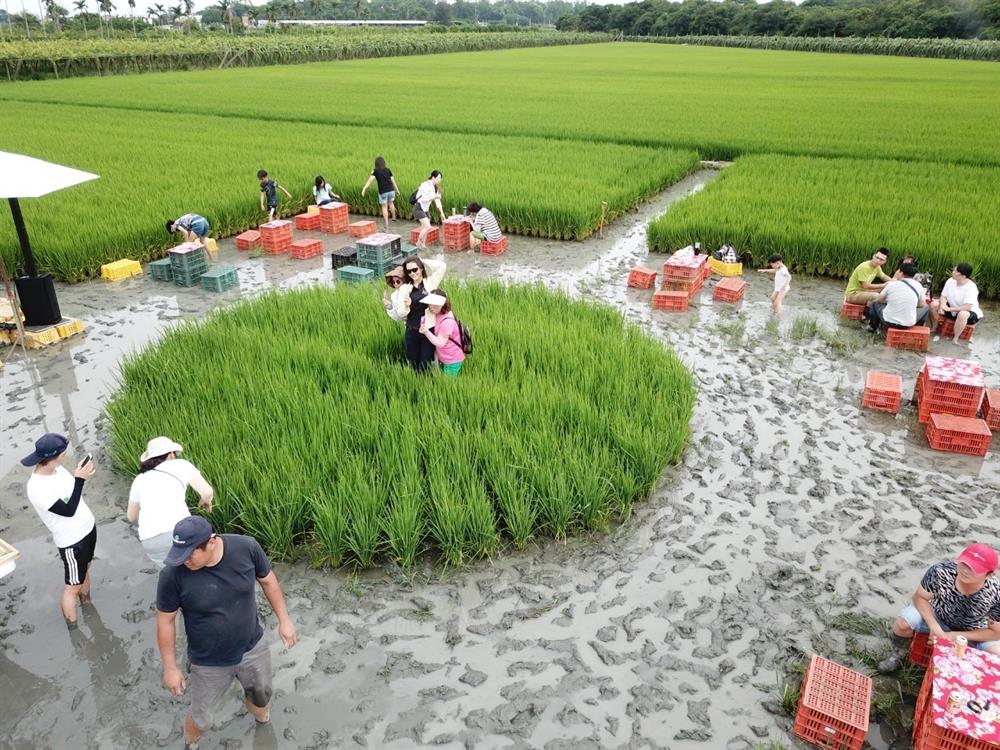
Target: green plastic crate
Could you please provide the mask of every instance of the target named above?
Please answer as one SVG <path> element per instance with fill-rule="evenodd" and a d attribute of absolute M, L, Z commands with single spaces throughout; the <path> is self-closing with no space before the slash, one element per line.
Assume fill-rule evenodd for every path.
<path fill-rule="evenodd" d="M 162 281 L 173 281 L 172 261 L 168 258 L 150 262 L 148 266 L 149 275 L 155 280 Z"/>
<path fill-rule="evenodd" d="M 188 270 L 193 271 L 202 266 L 207 267 L 207 257 L 204 248 L 202 247 L 188 253 L 169 253 L 169 257 L 174 272 Z"/>
<path fill-rule="evenodd" d="M 348 265 L 337 268 L 337 280 L 349 283 L 361 283 L 374 280 L 376 275 L 373 270 L 352 265 Z"/>
<path fill-rule="evenodd" d="M 200 279 L 202 287 L 208 291 L 219 292 L 223 292 L 227 290 L 238 286 L 239 282 L 237 273 L 235 269 L 231 267 L 218 267 L 201 275 Z"/>
<path fill-rule="evenodd" d="M 360 259 L 355 261 L 357 266 L 371 270 L 377 276 L 381 277 L 394 267 L 402 263 L 404 256 L 398 256 L 400 257 L 387 260 L 383 262 L 372 262 Z"/>

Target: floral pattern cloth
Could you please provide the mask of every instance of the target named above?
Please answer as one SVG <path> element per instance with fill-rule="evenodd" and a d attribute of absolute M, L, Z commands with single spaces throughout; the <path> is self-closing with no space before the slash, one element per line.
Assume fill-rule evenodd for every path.
<path fill-rule="evenodd" d="M 703 254 L 694 254 L 694 247 L 688 247 L 677 251 L 669 257 L 665 263 L 665 266 L 671 266 L 696 269 L 704 266 L 707 261 L 707 255 Z"/>
<path fill-rule="evenodd" d="M 925 375 L 929 380 L 934 381 L 981 388 L 985 388 L 985 380 L 982 373 L 982 368 L 978 363 L 966 360 L 937 356 L 927 356 L 925 364 Z"/>
<path fill-rule="evenodd" d="M 933 653 L 933 679 L 930 709 L 932 721 L 940 727 L 956 731 L 978 740 L 995 744 L 1000 743 L 1000 657 L 968 646 L 963 656 L 958 657 L 956 646 L 946 639 L 937 639 Z M 959 696 L 952 706 L 952 695 Z"/>
<path fill-rule="evenodd" d="M 188 242 L 174 247 L 168 250 L 168 253 L 179 254 L 186 254 L 194 252 L 203 248 L 204 246 L 199 242 Z"/>
<path fill-rule="evenodd" d="M 399 235 L 387 233 L 376 233 L 364 238 L 359 239 L 356 244 L 362 244 L 374 247 L 381 247 L 401 239 Z"/>

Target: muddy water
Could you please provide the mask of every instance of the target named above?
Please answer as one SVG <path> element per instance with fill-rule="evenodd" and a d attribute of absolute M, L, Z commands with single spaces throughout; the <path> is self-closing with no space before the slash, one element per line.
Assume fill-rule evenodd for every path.
<path fill-rule="evenodd" d="M 778 335 L 766 331 L 770 277 L 749 273 L 746 300 L 739 306 L 714 304 L 705 292 L 687 314 L 652 313 L 647 292 L 624 287 L 628 268 L 645 259 L 645 223 L 673 201 L 703 187 L 713 172 L 694 174 L 596 239 L 574 244 L 514 238 L 506 256 L 448 255 L 453 275 L 541 282 L 621 308 L 628 318 L 673 346 L 695 373 L 700 389 L 690 448 L 632 520 L 612 533 L 531 548 L 456 572 L 426 567 L 409 583 L 387 569 L 353 576 L 277 565 L 302 640 L 291 652 L 272 644 L 277 697 L 270 727 L 256 730 L 233 692 L 220 706 L 202 748 L 547 748 L 576 747 L 750 748 L 763 739 L 791 744 L 788 719 L 774 713 L 777 676 L 805 653 L 844 654 L 847 634 L 829 626 L 841 612 L 889 618 L 909 595 L 924 567 L 972 538 L 998 542 L 995 509 L 1000 473 L 994 454 L 983 460 L 930 451 L 910 407 L 897 417 L 858 411 L 862 379 L 869 368 L 901 373 L 909 393 L 922 356 L 888 350 L 835 318 L 841 284 L 795 277 Z M 102 471 L 88 487 L 88 501 L 100 520 L 93 606 L 83 610 L 80 632 L 68 635 L 58 614 L 59 562 L 22 492 L 26 473 L 17 463 L 38 433 L 60 429 L 104 466 L 102 403 L 113 389 L 116 362 L 159 336 L 165 328 L 266 289 L 330 282 L 329 260 L 251 259 L 223 242 L 222 260 L 239 266 L 241 288 L 218 296 L 139 278 L 113 284 L 97 282 L 59 289 L 63 310 L 87 323 L 86 335 L 25 357 L 18 353 L 4 370 L 1 535 L 23 552 L 17 571 L 0 582 L 0 748 L 178 748 L 185 703 L 162 690 L 153 623 L 155 577 L 123 517 L 130 478 Z M 982 361 L 991 383 L 1000 383 L 997 311 L 990 310 L 970 349 L 936 341 L 933 351 Z M 795 316 L 809 316 L 835 332 L 848 350 L 837 354 L 820 340 L 795 341 L 789 329 Z M 877 747 L 906 747 L 891 727 L 873 726 L 869 740 Z M 636 393 L 636 408 L 670 394 Z"/>

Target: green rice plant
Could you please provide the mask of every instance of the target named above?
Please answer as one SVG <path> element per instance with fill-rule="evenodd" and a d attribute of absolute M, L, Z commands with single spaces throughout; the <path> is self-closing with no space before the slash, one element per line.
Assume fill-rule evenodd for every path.
<path fill-rule="evenodd" d="M 798 316 L 793 319 L 790 331 L 791 338 L 798 341 L 815 338 L 819 333 L 819 326 L 818 322 L 815 318 L 808 316 Z"/>
<path fill-rule="evenodd" d="M 698 239 L 710 248 L 729 242 L 758 266 L 773 252 L 781 252 L 794 270 L 810 274 L 846 277 L 879 246 L 887 246 L 896 258 L 909 254 L 916 256 L 920 269 L 932 273 L 938 285 L 943 284 L 956 263 L 966 261 L 974 266 L 974 278 L 983 297 L 1000 298 L 1000 225 L 993 219 L 1000 210 L 1000 168 L 880 160 L 828 159 L 776 156 L 748 156 L 740 159 L 701 192 L 676 204 L 649 225 L 648 240 L 651 250 L 668 251 Z"/>
<path fill-rule="evenodd" d="M 452 566 L 493 554 L 506 538 L 517 548 L 542 535 L 563 539 L 580 530 L 602 530 L 614 519 L 626 520 L 634 502 L 650 493 L 667 464 L 676 462 L 686 445 L 694 401 L 693 380 L 677 357 L 624 321 L 617 311 L 539 288 L 481 284 L 447 286 L 457 313 L 476 331 L 477 347 L 457 380 L 417 374 L 402 364 L 402 330 L 383 314 L 376 287 L 313 288 L 261 296 L 168 331 L 159 343 L 123 361 L 119 389 L 109 403 L 113 458 L 120 471 L 135 472 L 135 458 L 151 434 L 168 434 L 180 441 L 218 492 L 212 520 L 220 530 L 255 534 L 274 555 L 292 559 L 305 550 L 314 560 L 363 568 L 388 559 L 409 570 L 425 549 Z M 631 408 L 638 394 L 662 394 L 640 409 Z"/>

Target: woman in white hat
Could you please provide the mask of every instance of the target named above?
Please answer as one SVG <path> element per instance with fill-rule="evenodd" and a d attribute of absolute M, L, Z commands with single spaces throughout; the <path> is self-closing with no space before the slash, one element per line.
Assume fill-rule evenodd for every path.
<path fill-rule="evenodd" d="M 159 436 L 149 441 L 146 450 L 140 457 L 140 473 L 133 481 L 128 502 L 127 517 L 131 523 L 138 522 L 139 539 L 150 560 L 162 568 L 165 556 L 172 546 L 172 533 L 177 522 L 190 515 L 186 500 L 186 493 L 189 486 L 199 494 L 199 506 L 207 512 L 212 510 L 213 490 L 193 464 L 178 457 L 183 447 L 166 437 Z"/>

